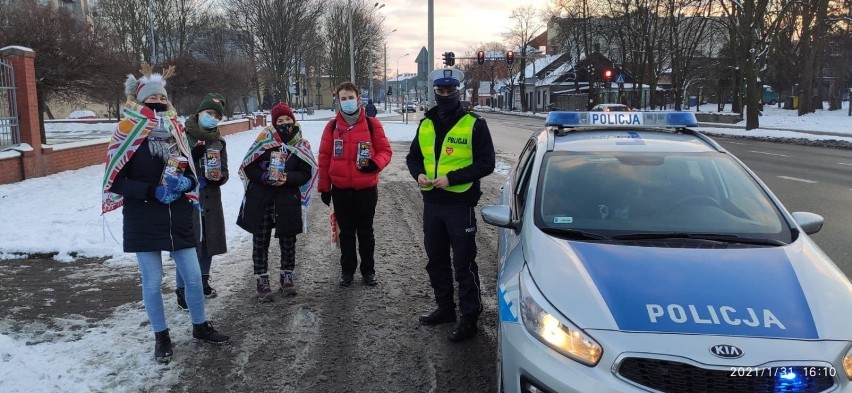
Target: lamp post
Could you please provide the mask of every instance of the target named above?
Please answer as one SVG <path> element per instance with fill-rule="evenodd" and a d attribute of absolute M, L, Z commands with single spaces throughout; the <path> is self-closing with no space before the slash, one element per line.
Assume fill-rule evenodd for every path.
<path fill-rule="evenodd" d="M 150 41 L 151 49 L 151 57 L 150 61 L 153 65 L 156 61 L 156 51 L 154 39 L 153 14 L 153 0 L 147 0 L 147 10 L 149 26 Z"/>
<path fill-rule="evenodd" d="M 352 9 L 352 0 L 348 0 L 348 23 L 349 45 L 350 71 L 350 82 L 355 83 L 355 76 L 354 53 L 354 43 L 353 32 Z"/>
<path fill-rule="evenodd" d="M 394 29 L 385 35 L 384 52 L 384 64 L 383 68 L 384 78 L 384 95 L 385 111 L 389 109 L 387 97 L 387 89 L 388 85 L 387 80 L 387 36 L 397 31 L 397 29 Z"/>
<path fill-rule="evenodd" d="M 370 64 L 368 76 L 369 82 L 369 97 L 371 100 L 375 100 L 375 95 L 373 87 L 374 81 L 374 66 L 373 59 L 374 59 L 372 50 L 369 51 L 370 59 Z M 385 6 L 385 4 L 376 2 L 370 12 L 379 10 Z M 384 20 L 383 16 L 376 24 L 380 26 Z M 375 26 L 373 26 L 373 31 L 377 30 Z"/>
<path fill-rule="evenodd" d="M 407 53 L 403 55 L 398 57 L 396 61 L 397 77 L 396 79 L 397 83 L 397 103 L 399 107 L 401 91 L 401 86 L 399 68 L 399 61 L 400 59 L 409 55 L 409 53 Z"/>

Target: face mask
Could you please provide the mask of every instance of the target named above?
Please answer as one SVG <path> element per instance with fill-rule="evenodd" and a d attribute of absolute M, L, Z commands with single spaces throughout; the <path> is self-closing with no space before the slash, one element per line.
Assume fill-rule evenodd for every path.
<path fill-rule="evenodd" d="M 284 143 L 289 143 L 293 136 L 298 132 L 298 128 L 293 124 L 279 124 L 274 127 L 281 137 Z"/>
<path fill-rule="evenodd" d="M 164 112 L 168 110 L 168 105 L 164 103 L 144 103 L 144 105 L 152 110 L 156 113 L 157 112 Z"/>
<path fill-rule="evenodd" d="M 215 129 L 218 125 L 219 121 L 220 120 L 206 112 L 202 112 L 199 116 L 199 124 L 202 128 L 210 130 Z"/>
<path fill-rule="evenodd" d="M 354 114 L 358 109 L 358 103 L 354 100 L 349 100 L 345 101 L 341 101 L 341 109 L 344 113 L 349 114 Z"/>
<path fill-rule="evenodd" d="M 459 104 L 460 100 L 460 96 L 458 91 L 453 94 L 448 96 L 444 96 L 435 94 L 435 99 L 439 112 L 452 112 L 456 110 Z"/>

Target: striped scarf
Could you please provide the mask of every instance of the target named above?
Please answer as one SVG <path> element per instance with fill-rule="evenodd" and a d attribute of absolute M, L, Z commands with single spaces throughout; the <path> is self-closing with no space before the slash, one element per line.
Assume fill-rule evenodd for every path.
<path fill-rule="evenodd" d="M 157 124 L 156 117 L 151 109 L 129 99 L 125 104 L 123 112 L 125 118 L 119 122 L 112 136 L 108 147 L 106 164 L 102 186 L 102 215 L 123 206 L 123 197 L 109 191 L 116 177 L 125 164 L 129 161 L 138 148 Z M 183 156 L 190 158 L 188 164 L 192 174 L 196 172 L 193 164 L 187 139 L 174 113 L 170 112 L 165 124 L 170 133 L 174 136 L 179 150 Z M 198 208 L 198 189 L 183 194 Z"/>
<path fill-rule="evenodd" d="M 283 147 L 290 153 L 296 155 L 311 166 L 311 178 L 309 182 L 299 187 L 301 198 L 302 212 L 303 232 L 307 232 L 307 211 L 318 176 L 317 164 L 309 143 L 306 139 L 297 136 L 288 144 L 283 143 L 279 135 L 275 130 L 273 126 L 268 126 L 263 129 L 247 152 L 240 166 L 238 173 L 244 185 L 244 189 L 248 187 L 249 181 L 245 173 L 244 168 L 262 155 L 266 151 L 272 149 L 277 149 Z"/>

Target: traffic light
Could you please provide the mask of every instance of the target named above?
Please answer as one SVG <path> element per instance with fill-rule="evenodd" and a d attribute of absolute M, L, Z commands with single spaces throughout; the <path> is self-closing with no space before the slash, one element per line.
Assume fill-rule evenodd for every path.
<path fill-rule="evenodd" d="M 515 55 L 513 51 L 507 51 L 506 56 L 506 60 L 507 64 L 511 66 L 513 64 L 515 57 Z"/>
<path fill-rule="evenodd" d="M 294 95 L 297 95 L 297 97 L 300 93 L 300 86 L 298 81 L 296 81 L 295 84 L 295 91 Z"/>
<path fill-rule="evenodd" d="M 485 52 L 483 51 L 478 51 L 477 54 L 477 63 L 480 65 L 484 64 L 485 58 Z"/>
<path fill-rule="evenodd" d="M 602 76 L 604 81 L 606 82 L 610 82 L 614 76 L 614 71 L 610 68 L 604 68 Z"/>
<path fill-rule="evenodd" d="M 453 66 L 455 62 L 455 57 L 454 52 L 447 52 L 443 53 L 443 63 L 447 66 Z"/>
<path fill-rule="evenodd" d="M 388 86 L 387 96 L 388 94 L 388 96 L 392 96 L 393 95 L 393 91 L 392 86 Z"/>

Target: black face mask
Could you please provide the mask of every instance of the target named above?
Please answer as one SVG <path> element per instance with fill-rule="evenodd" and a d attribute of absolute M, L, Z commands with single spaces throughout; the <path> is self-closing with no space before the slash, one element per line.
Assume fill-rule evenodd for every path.
<path fill-rule="evenodd" d="M 284 143 L 288 143 L 295 135 L 298 131 L 298 127 L 293 124 L 279 124 L 274 127 L 281 137 Z"/>
<path fill-rule="evenodd" d="M 440 112 L 448 113 L 453 112 L 458 108 L 460 101 L 460 94 L 457 90 L 454 94 L 447 96 L 443 96 L 435 93 L 435 99 L 438 110 Z"/>
<path fill-rule="evenodd" d="M 163 103 L 144 103 L 144 105 L 152 110 L 156 113 L 157 112 L 164 112 L 168 110 L 168 105 Z"/>

